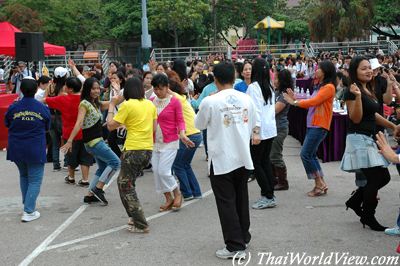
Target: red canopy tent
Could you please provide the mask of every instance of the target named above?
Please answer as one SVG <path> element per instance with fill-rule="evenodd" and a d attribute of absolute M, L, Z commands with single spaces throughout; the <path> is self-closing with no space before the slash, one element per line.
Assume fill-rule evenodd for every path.
<path fill-rule="evenodd" d="M 1 22 L 0 25 L 0 54 L 11 56 L 15 57 L 15 32 L 20 32 L 22 31 L 11 24 L 12 23 L 6 22 Z M 61 46 L 53 45 L 45 42 L 44 45 L 44 50 L 45 56 L 64 55 L 66 54 L 66 50 L 65 47 Z"/>

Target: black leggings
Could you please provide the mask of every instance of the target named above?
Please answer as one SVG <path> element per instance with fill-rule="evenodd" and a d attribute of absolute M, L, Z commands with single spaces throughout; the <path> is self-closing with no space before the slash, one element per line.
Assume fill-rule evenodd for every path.
<path fill-rule="evenodd" d="M 370 214 L 374 214 L 377 204 L 378 204 L 377 197 L 378 190 L 388 184 L 390 180 L 390 176 L 389 172 L 387 168 L 379 167 L 374 167 L 372 168 L 367 168 L 361 169 L 363 173 L 367 179 L 367 185 L 363 189 L 363 206 L 364 212 Z"/>
<path fill-rule="evenodd" d="M 272 146 L 273 140 L 275 138 L 269 138 L 271 139 L 262 140 L 259 145 L 250 145 L 251 154 L 255 169 L 254 172 L 257 182 L 261 189 L 261 195 L 266 197 L 271 200 L 274 196 L 274 185 L 273 180 L 272 165 L 270 159 L 270 154 Z"/>

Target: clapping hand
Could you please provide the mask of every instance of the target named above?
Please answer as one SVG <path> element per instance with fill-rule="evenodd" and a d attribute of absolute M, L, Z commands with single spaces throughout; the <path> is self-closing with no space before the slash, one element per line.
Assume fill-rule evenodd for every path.
<path fill-rule="evenodd" d="M 71 68 L 75 67 L 76 65 L 74 61 L 70 58 L 68 60 L 68 64 L 70 67 Z"/>
<path fill-rule="evenodd" d="M 360 96 L 361 94 L 361 92 L 358 86 L 354 83 L 350 86 L 350 92 L 356 96 Z"/>
<path fill-rule="evenodd" d="M 154 59 L 150 59 L 148 64 L 151 72 L 155 72 L 157 67 L 157 63 Z"/>
<path fill-rule="evenodd" d="M 286 91 L 286 93 L 283 93 L 283 96 L 286 101 L 290 104 L 292 105 L 296 99 L 296 98 L 292 89 L 288 88 Z"/>
<path fill-rule="evenodd" d="M 120 84 L 116 81 L 112 81 L 111 84 L 114 91 L 116 95 L 119 95 L 121 88 Z"/>
<path fill-rule="evenodd" d="M 386 159 L 394 163 L 399 163 L 399 158 L 395 152 L 392 149 L 388 143 L 386 139 L 384 134 L 382 132 L 378 132 L 380 133 L 376 134 L 376 142 L 380 150 L 379 151 Z"/>

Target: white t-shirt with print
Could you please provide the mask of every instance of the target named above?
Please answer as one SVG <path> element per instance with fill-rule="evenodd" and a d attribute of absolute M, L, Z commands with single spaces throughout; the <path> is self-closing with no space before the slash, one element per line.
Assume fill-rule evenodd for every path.
<path fill-rule="evenodd" d="M 244 167 L 249 170 L 254 169 L 250 151 L 250 142 L 252 131 L 256 125 L 257 113 L 253 102 L 249 96 L 233 89 L 225 89 L 205 98 L 200 105 L 195 121 L 195 127 L 201 130 L 207 129 L 208 152 L 209 156 L 208 165 L 209 169 L 212 162 L 215 175 L 222 175 L 233 171 L 239 168 Z"/>

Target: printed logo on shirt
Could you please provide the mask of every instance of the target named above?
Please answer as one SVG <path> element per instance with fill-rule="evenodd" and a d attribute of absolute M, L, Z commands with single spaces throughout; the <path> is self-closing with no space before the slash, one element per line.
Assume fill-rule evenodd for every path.
<path fill-rule="evenodd" d="M 246 109 L 240 106 L 236 106 L 241 102 L 235 97 L 237 96 L 229 95 L 229 96 L 225 98 L 227 103 L 232 105 L 233 106 L 226 107 L 219 110 L 222 114 L 223 119 L 223 123 L 225 127 L 228 127 L 235 124 L 239 124 L 248 123 L 248 109 Z"/>
<path fill-rule="evenodd" d="M 13 120 L 18 119 L 16 118 L 21 118 L 21 120 L 26 121 L 34 121 L 35 119 L 36 118 L 40 120 L 43 120 L 43 118 L 40 113 L 38 113 L 31 111 L 24 111 L 16 113 L 13 116 Z"/>

